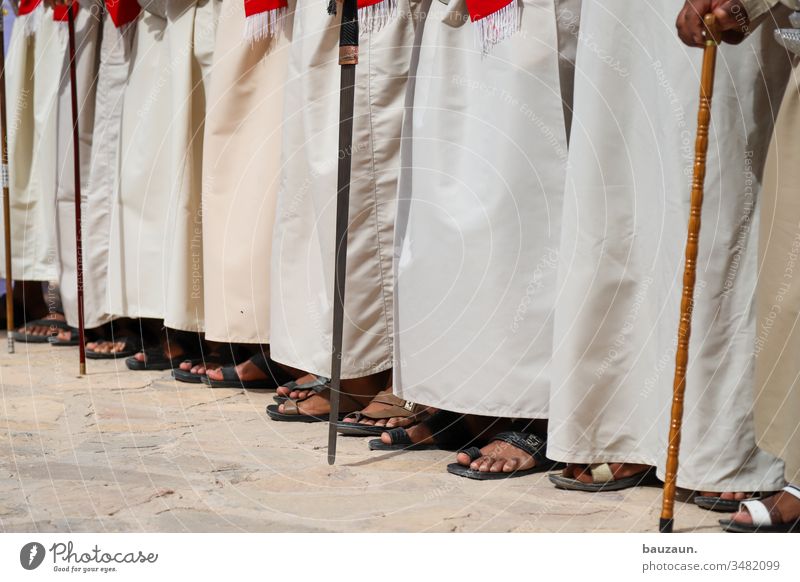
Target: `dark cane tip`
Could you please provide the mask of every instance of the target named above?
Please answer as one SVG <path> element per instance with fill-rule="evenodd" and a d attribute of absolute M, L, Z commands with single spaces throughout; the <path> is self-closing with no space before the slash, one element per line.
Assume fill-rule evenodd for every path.
<path fill-rule="evenodd" d="M 671 517 L 670 519 L 661 518 L 659 522 L 659 533 L 673 533 L 673 529 L 674 521 Z"/>

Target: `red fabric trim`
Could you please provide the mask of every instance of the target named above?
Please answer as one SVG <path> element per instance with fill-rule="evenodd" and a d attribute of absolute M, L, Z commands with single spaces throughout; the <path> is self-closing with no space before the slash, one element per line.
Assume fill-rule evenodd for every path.
<path fill-rule="evenodd" d="M 117 29 L 134 21 L 138 16 L 141 10 L 140 6 L 136 0 L 105 0 L 105 5 L 109 15 Z"/>
<path fill-rule="evenodd" d="M 60 22 L 66 22 L 68 19 L 68 6 L 64 5 L 56 5 L 53 9 L 53 20 Z M 73 13 L 77 13 L 80 8 L 78 0 L 74 0 L 73 4 L 74 8 Z"/>
<path fill-rule="evenodd" d="M 288 0 L 244 0 L 245 13 L 246 17 L 288 7 Z"/>
<path fill-rule="evenodd" d="M 20 16 L 23 16 L 31 13 L 41 4 L 42 0 L 20 0 L 18 7 L 18 12 Z"/>
<path fill-rule="evenodd" d="M 473 22 L 484 18 L 500 10 L 516 0 L 466 0 L 466 4 L 470 17 Z"/>

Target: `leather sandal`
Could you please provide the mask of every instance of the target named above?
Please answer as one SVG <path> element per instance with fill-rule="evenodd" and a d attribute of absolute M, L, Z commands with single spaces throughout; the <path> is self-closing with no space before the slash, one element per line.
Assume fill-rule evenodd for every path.
<path fill-rule="evenodd" d="M 748 499 L 740 500 L 724 499 L 719 496 L 710 496 L 696 495 L 692 500 L 694 504 L 701 508 L 713 511 L 732 513 L 738 511 L 742 502 L 749 501 L 757 501 L 773 494 L 775 492 L 765 493 L 753 493 Z"/>
<path fill-rule="evenodd" d="M 280 412 L 278 404 L 268 405 L 266 411 L 270 418 L 275 421 L 288 422 L 301 422 L 305 423 L 330 422 L 330 414 L 325 414 L 320 416 L 316 416 L 303 413 L 299 407 L 301 401 L 289 399 L 283 403 L 284 411 Z M 350 403 L 350 410 L 345 410 L 340 412 L 338 420 L 341 420 L 345 416 L 354 410 L 363 408 L 364 404 L 353 396 L 342 392 L 342 397 L 341 404 Z M 327 388 L 324 390 L 331 390 Z"/>
<path fill-rule="evenodd" d="M 657 482 L 655 466 L 630 476 L 618 479 L 614 477 L 613 473 L 608 463 L 590 464 L 589 469 L 592 476 L 592 482 L 588 483 L 560 474 L 551 474 L 547 477 L 557 488 L 567 490 L 591 492 L 616 491 Z"/>
<path fill-rule="evenodd" d="M 558 463 L 547 458 L 545 454 L 546 448 L 546 439 L 533 433 L 509 431 L 499 433 L 489 440 L 489 445 L 493 442 L 506 442 L 530 455 L 535 460 L 535 466 L 529 469 L 509 472 L 494 472 L 474 470 L 467 466 L 457 463 L 447 465 L 447 472 L 458 476 L 476 480 L 497 480 L 521 477 L 550 470 Z M 470 463 L 484 456 L 480 448 L 473 446 L 458 452 L 468 455 Z"/>
<path fill-rule="evenodd" d="M 309 382 L 301 384 L 299 384 L 295 379 L 281 385 L 281 387 L 287 388 L 291 391 L 297 390 L 302 391 L 309 390 L 312 392 L 304 398 L 293 399 L 301 402 L 315 393 L 319 393 L 325 389 L 330 387 L 330 379 L 318 375 L 315 379 Z M 273 399 L 277 404 L 281 404 L 291 399 L 287 396 L 275 395 Z"/>
<path fill-rule="evenodd" d="M 373 398 L 370 404 L 376 403 L 387 405 L 385 409 L 373 412 L 367 413 L 362 410 L 348 414 L 344 419 L 336 424 L 337 432 L 342 435 L 353 436 L 370 436 L 379 435 L 386 431 L 388 427 L 363 424 L 359 421 L 365 418 L 375 421 L 392 418 L 412 418 L 417 417 L 421 420 L 427 408 L 421 405 L 400 398 L 392 393 L 391 389 L 380 392 Z M 346 422 L 351 418 L 353 422 Z"/>
<path fill-rule="evenodd" d="M 223 380 L 218 380 L 212 379 L 206 375 L 202 379 L 203 383 L 212 388 L 233 388 L 253 390 L 273 390 L 292 377 L 276 363 L 263 353 L 258 353 L 248 360 L 267 376 L 266 378 L 255 380 L 244 381 L 240 379 L 235 366 L 226 366 L 221 369 Z"/>
<path fill-rule="evenodd" d="M 800 533 L 800 518 L 784 523 L 773 523 L 770 511 L 762 501 L 754 499 L 740 502 L 740 511 L 747 510 L 752 519 L 752 523 L 744 523 L 732 520 L 720 520 L 719 522 L 724 531 L 735 533 Z M 800 487 L 789 485 L 781 489 L 800 500 Z"/>
<path fill-rule="evenodd" d="M 370 440 L 368 444 L 370 450 L 382 451 L 456 450 L 471 445 L 476 440 L 467 426 L 463 415 L 449 411 L 439 410 L 421 422 L 431 432 L 434 444 L 427 444 L 413 443 L 406 429 L 400 427 L 383 430 L 382 434 L 389 434 L 392 444 L 387 444 L 379 439 Z"/>
<path fill-rule="evenodd" d="M 87 349 L 86 352 L 86 357 L 90 359 L 94 359 L 98 360 L 103 359 L 117 359 L 130 357 L 141 351 L 141 345 L 137 338 L 131 337 L 122 337 L 109 340 L 104 340 L 112 343 L 123 342 L 124 344 L 123 348 L 119 351 L 115 352 L 99 352 Z"/>
<path fill-rule="evenodd" d="M 57 335 L 58 331 L 70 328 L 66 321 L 51 319 L 36 319 L 31 321 L 26 322 L 21 331 L 13 331 L 12 336 L 15 341 L 25 343 L 48 343 L 50 337 Z M 48 327 L 48 331 L 45 335 L 31 334 L 23 331 L 34 327 Z"/>

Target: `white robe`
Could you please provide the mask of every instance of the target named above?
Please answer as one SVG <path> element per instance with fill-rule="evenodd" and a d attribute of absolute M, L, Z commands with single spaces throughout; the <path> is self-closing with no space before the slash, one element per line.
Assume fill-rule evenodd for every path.
<path fill-rule="evenodd" d="M 113 192 L 104 190 L 104 198 L 98 199 L 91 177 L 95 145 L 103 152 L 109 145 L 102 140 L 95 144 L 95 122 L 100 122 L 100 131 L 104 129 L 104 119 L 95 120 L 97 110 L 95 102 L 98 88 L 98 75 L 100 52 L 100 23 L 95 16 L 98 3 L 84 2 L 75 17 L 76 69 L 76 87 L 78 103 L 78 114 L 83 249 L 83 275 L 85 304 L 85 323 L 88 328 L 97 327 L 107 320 L 104 308 L 98 303 L 103 297 L 107 263 L 103 259 L 95 260 L 92 255 L 108 245 L 108 230 L 96 221 L 95 212 L 103 212 L 102 206 L 107 204 Z M 59 268 L 59 291 L 65 315 L 70 325 L 78 327 L 76 251 L 75 197 L 72 102 L 69 74 L 67 22 L 57 23 L 63 63 L 56 111 L 57 183 L 56 207 Z M 109 98 L 105 75 L 102 79 L 101 100 Z"/>
<path fill-rule="evenodd" d="M 165 39 L 166 17 L 144 10 L 138 18 L 127 86 L 124 91 L 119 153 L 119 180 L 114 199 L 111 220 L 108 277 L 109 310 L 112 315 L 123 317 L 160 319 L 164 317 L 164 286 L 163 265 L 166 260 L 166 217 L 169 204 L 170 170 L 168 154 L 170 119 L 170 75 L 168 50 Z"/>
<path fill-rule="evenodd" d="M 558 301 L 555 319 L 553 382 L 551 394 L 548 456 L 558 461 L 582 463 L 627 462 L 656 465 L 662 478 L 665 464 L 689 206 L 702 51 L 684 46 L 675 35 L 674 22 L 683 0 L 584 0 L 577 63 L 574 112 L 560 256 Z M 678 486 L 703 491 L 771 491 L 782 485 L 782 463 L 756 448 L 753 421 L 754 345 L 758 191 L 767 145 L 788 72 L 787 54 L 771 40 L 771 31 L 762 28 L 739 47 L 723 46 L 719 52 L 709 150 L 678 479 Z"/>
<path fill-rule="evenodd" d="M 202 142 L 206 86 L 211 66 L 220 0 L 183 0 L 150 7 L 139 19 L 129 81 L 124 97 L 120 161 L 120 183 L 112 221 L 112 239 L 109 266 L 110 312 L 118 316 L 164 319 L 166 326 L 187 331 L 201 331 L 203 327 L 201 178 Z"/>
<path fill-rule="evenodd" d="M 330 376 L 335 231 L 340 70 L 338 63 L 339 20 L 326 14 L 327 0 L 300 2 L 295 10 L 284 118 L 283 173 L 273 238 L 271 296 L 271 356 L 277 361 L 323 376 Z M 356 83 L 350 209 L 350 220 L 342 377 L 346 379 L 368 376 L 392 367 L 392 256 L 397 178 L 399 171 L 399 140 L 415 20 L 408 2 L 400 0 L 397 15 L 376 33 L 362 33 Z"/>
<path fill-rule="evenodd" d="M 252 43 L 244 40 L 245 17 L 243 1 L 223 2 L 216 42 L 214 63 L 209 92 L 205 128 L 203 161 L 203 243 L 206 338 L 215 341 L 269 344 L 270 308 L 270 262 L 272 237 L 278 189 L 280 183 L 284 88 L 287 78 L 293 2 L 284 25 L 284 34 Z"/>
<path fill-rule="evenodd" d="M 108 294 L 108 268 L 110 244 L 111 217 L 114 199 L 119 180 L 119 153 L 123 98 L 128 79 L 135 36 L 135 23 L 118 30 L 107 13 L 104 19 L 95 104 L 94 132 L 88 184 L 84 191 L 83 226 L 84 311 L 86 328 L 94 328 L 110 320 L 110 310 Z M 74 321 L 75 305 L 72 292 L 65 295 L 65 289 L 71 290 L 75 283 L 68 284 L 64 282 L 65 265 L 62 261 L 62 298 L 68 321 Z"/>
<path fill-rule="evenodd" d="M 450 0 L 448 5 L 433 1 L 424 24 L 413 102 L 404 130 L 404 161 L 397 234 L 397 325 L 395 390 L 406 399 L 462 413 L 523 418 L 546 418 L 549 397 L 552 332 L 561 214 L 567 154 L 567 129 L 562 99 L 571 93 L 571 57 L 578 27 L 578 3 L 549 0 L 524 0 L 521 11 L 521 30 L 483 56 L 475 44 L 475 29 L 468 19 L 465 0 Z"/>

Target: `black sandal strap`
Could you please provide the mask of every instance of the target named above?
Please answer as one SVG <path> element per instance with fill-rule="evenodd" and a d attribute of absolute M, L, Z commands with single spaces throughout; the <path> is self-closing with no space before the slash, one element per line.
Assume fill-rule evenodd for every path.
<path fill-rule="evenodd" d="M 397 427 L 386 430 L 385 433 L 389 435 L 390 439 L 392 445 L 400 445 L 407 446 L 413 444 L 411 439 L 407 431 L 401 427 Z"/>
<path fill-rule="evenodd" d="M 547 440 L 533 433 L 510 431 L 499 433 L 490 440 L 505 442 L 529 454 L 535 460 L 537 464 L 543 464 L 549 462 L 549 459 L 545 456 Z"/>

